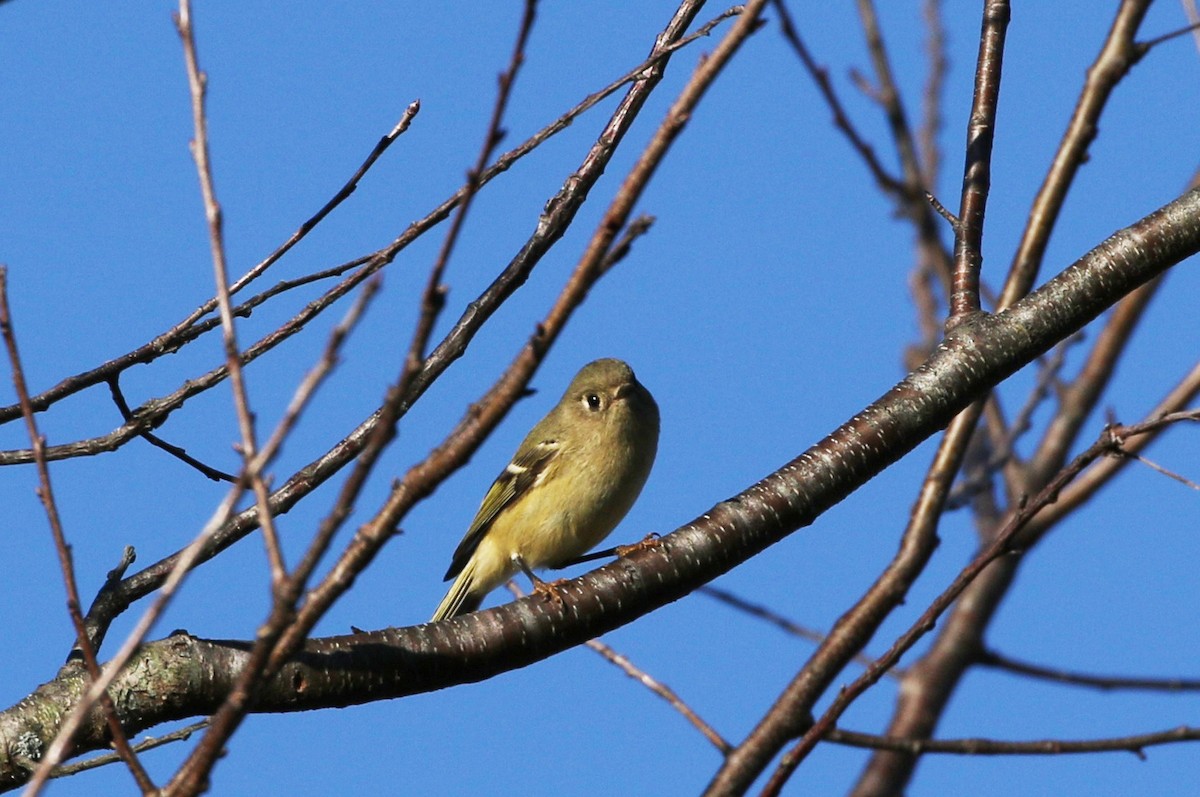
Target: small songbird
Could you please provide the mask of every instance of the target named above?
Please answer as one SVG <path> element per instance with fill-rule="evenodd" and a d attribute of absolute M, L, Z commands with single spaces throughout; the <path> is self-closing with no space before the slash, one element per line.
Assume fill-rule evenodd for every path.
<path fill-rule="evenodd" d="M 488 593 L 522 570 L 543 590 L 546 585 L 531 572 L 535 568 L 563 566 L 588 551 L 609 535 L 635 502 L 649 474 L 656 454 L 659 431 L 658 405 L 625 362 L 615 359 L 599 359 L 581 368 L 559 402 L 529 433 L 506 468 L 491 486 L 454 556 L 444 580 L 456 579 L 432 618 L 433 622 L 475 610 Z"/>

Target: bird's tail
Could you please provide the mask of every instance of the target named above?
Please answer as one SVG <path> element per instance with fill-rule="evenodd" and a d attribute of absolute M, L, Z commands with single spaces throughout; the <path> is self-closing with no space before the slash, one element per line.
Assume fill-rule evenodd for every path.
<path fill-rule="evenodd" d="M 453 617 L 473 611 L 482 603 L 482 596 L 473 595 L 471 591 L 474 580 L 475 561 L 473 557 L 458 575 L 447 593 L 438 606 L 430 622 L 435 622 Z"/>

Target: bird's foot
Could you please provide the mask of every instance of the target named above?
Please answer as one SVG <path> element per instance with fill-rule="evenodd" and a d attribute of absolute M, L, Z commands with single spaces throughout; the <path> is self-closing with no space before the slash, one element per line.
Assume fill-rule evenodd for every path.
<path fill-rule="evenodd" d="M 626 557 L 634 553 L 645 550 L 651 550 L 660 547 L 662 543 L 659 534 L 652 532 L 640 541 L 629 545 L 621 545 L 617 546 L 613 549 L 618 557 Z"/>
<path fill-rule="evenodd" d="M 561 606 L 564 602 L 562 589 L 569 579 L 558 579 L 551 581 L 546 581 L 539 578 L 534 583 L 534 594 L 541 595 L 543 599 L 548 601 L 552 600 Z"/>

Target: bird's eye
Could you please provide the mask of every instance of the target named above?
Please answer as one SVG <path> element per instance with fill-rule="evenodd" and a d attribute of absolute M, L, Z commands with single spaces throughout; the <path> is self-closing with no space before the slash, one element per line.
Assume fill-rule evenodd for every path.
<path fill-rule="evenodd" d="M 601 407 L 601 397 L 596 393 L 590 393 L 585 396 L 586 404 L 591 411 L 598 411 Z"/>

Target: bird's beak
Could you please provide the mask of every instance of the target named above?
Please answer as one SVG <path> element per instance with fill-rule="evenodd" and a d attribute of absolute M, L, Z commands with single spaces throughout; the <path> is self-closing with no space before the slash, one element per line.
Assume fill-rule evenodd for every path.
<path fill-rule="evenodd" d="M 621 400 L 626 399 L 634 393 L 637 386 L 637 382 L 627 382 L 618 386 L 615 395 L 615 400 Z"/>

